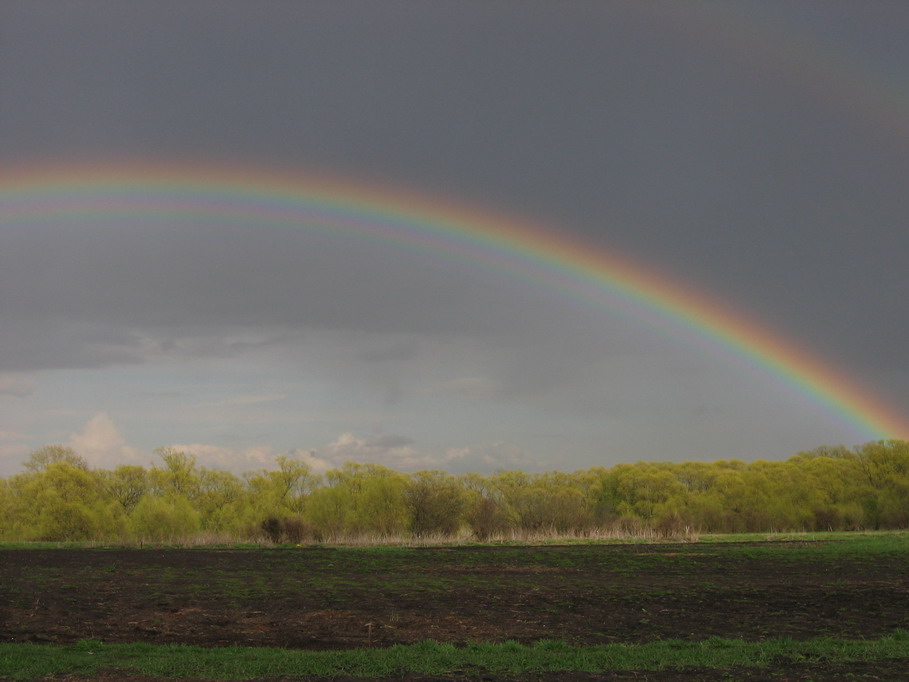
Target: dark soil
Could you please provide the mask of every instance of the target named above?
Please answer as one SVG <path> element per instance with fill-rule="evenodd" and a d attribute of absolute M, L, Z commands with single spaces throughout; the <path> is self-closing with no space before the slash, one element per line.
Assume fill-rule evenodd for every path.
<path fill-rule="evenodd" d="M 636 643 L 669 638 L 700 640 L 713 636 L 754 640 L 784 636 L 803 639 L 824 635 L 856 639 L 875 638 L 909 626 L 909 554 L 843 554 L 807 551 L 793 543 L 758 545 L 603 545 L 389 549 L 161 549 L 8 550 L 0 552 L 0 639 L 9 642 L 71 643 L 90 638 L 102 641 L 267 646 L 322 650 L 411 643 L 428 639 L 450 642 L 558 639 L 575 644 Z M 781 661 L 778 668 L 625 673 L 601 676 L 556 676 L 536 679 L 837 679 L 909 679 L 905 661 L 830 665 L 825 668 Z M 405 680 L 468 679 L 409 677 Z"/>
<path fill-rule="evenodd" d="M 892 659 L 880 661 L 814 664 L 794 663 L 782 663 L 773 669 L 736 666 L 725 670 L 695 667 L 669 669 L 661 671 L 625 671 L 599 674 L 572 672 L 561 672 L 542 675 L 521 675 L 520 682 L 589 682 L 600 681 L 671 682 L 675 680 L 710 681 L 780 681 L 879 680 L 896 681 L 909 679 L 906 659 Z M 445 676 L 406 675 L 393 678 L 401 682 L 507 682 L 519 682 L 516 679 L 487 675 Z M 51 679 L 66 682 L 86 682 L 100 680 L 104 682 L 160 682 L 160 678 L 144 676 L 127 676 L 112 670 L 109 674 L 95 675 L 91 677 L 63 676 Z M 311 682 L 378 682 L 371 678 L 344 677 L 306 678 Z M 300 678 L 264 678 L 257 682 L 295 682 Z M 184 679 L 180 682 L 211 682 L 204 680 L 190 680 Z"/>

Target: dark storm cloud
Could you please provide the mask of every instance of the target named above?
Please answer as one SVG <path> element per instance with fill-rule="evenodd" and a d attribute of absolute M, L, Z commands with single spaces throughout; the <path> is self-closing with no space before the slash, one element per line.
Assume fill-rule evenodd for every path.
<path fill-rule="evenodd" d="M 155 5 L 83 2 L 55 4 L 5 3 L 0 121 L 0 151 L 9 158 L 99 155 L 252 158 L 385 175 L 502 205 L 648 257 L 707 289 L 716 289 L 816 344 L 835 335 L 843 346 L 835 351 L 854 360 L 872 344 L 877 362 L 898 360 L 892 341 L 909 341 L 907 327 L 895 321 L 891 301 L 909 294 L 899 261 L 909 244 L 902 218 L 908 213 L 906 140 L 872 129 L 848 107 L 848 91 L 832 97 L 797 74 L 768 71 L 759 54 L 724 54 L 725 43 L 711 44 L 682 21 L 675 27 L 650 5 L 576 3 L 569 12 L 545 3 L 525 3 L 518 22 L 510 3 L 491 3 L 466 13 L 459 3 L 257 3 L 169 3 Z M 864 43 L 895 50 L 892 7 L 878 16 L 866 11 Z M 356 274 L 317 273 L 328 291 L 356 287 Z M 426 313 L 427 300 L 401 307 Z M 214 253 L 194 265 L 202 270 L 219 255 Z M 185 272 L 175 277 L 173 289 L 183 288 Z M 826 21 L 842 34 L 848 26 Z"/>
<path fill-rule="evenodd" d="M 70 361 L 77 366 L 140 361 L 143 352 L 166 353 L 168 339 L 207 334 L 219 336 L 232 329 L 252 328 L 278 338 L 290 331 L 326 330 L 357 332 L 484 335 L 529 332 L 541 325 L 537 311 L 546 296 L 494 273 L 479 271 L 465 275 L 465 265 L 394 251 L 379 254 L 375 248 L 296 234 L 265 233 L 257 226 L 233 229 L 207 225 L 117 224 L 44 226 L 4 230 L 0 262 L 0 305 L 4 314 L 4 362 L 16 369 L 66 366 Z M 363 351 L 362 360 L 405 359 L 413 345 L 407 339 Z M 546 325 L 558 323 L 559 309 L 547 313 Z M 236 343 L 220 352 L 242 350 Z"/>
<path fill-rule="evenodd" d="M 4 323 L 0 329 L 0 372 L 17 372 L 47 369 L 96 368 L 114 365 L 125 365 L 143 363 L 148 349 L 143 347 L 142 340 L 120 325 L 91 324 L 43 319 L 24 322 L 12 316 L 4 316 Z"/>
<path fill-rule="evenodd" d="M 297 2 L 22 2 L 0 4 L 0 161 L 9 166 L 36 159 L 157 158 L 245 161 L 376 178 L 511 213 L 634 255 L 759 317 L 811 350 L 868 378 L 899 401 L 909 401 L 905 362 L 909 196 L 909 114 L 905 108 L 874 115 L 894 99 L 853 97 L 845 75 L 898 94 L 907 86 L 909 8 L 892 3 L 832 4 L 690 3 L 682 10 L 654 2 Z M 149 364 L 167 358 L 275 356 L 288 361 L 317 346 L 324 371 L 400 403 L 420 378 L 442 395 L 552 406 L 560 400 L 585 413 L 627 404 L 649 410 L 651 393 L 629 389 L 636 373 L 655 366 L 631 323 L 473 266 L 322 237 L 235 226 L 130 221 L 115 225 L 75 223 L 2 229 L 0 242 L 0 371 Z M 701 369 L 673 356 L 647 375 L 670 377 L 680 403 L 717 407 L 697 394 Z M 807 57 L 788 61 L 773 50 L 793 39 Z M 744 40 L 755 25 L 776 42 Z"/>

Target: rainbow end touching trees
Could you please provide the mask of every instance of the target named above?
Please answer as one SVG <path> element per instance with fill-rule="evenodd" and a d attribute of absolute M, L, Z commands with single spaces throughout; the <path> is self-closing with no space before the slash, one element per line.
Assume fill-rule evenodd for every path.
<path fill-rule="evenodd" d="M 486 476 L 475 474 L 454 475 L 434 470 L 403 474 L 375 464 L 350 463 L 318 476 L 302 461 L 277 456 L 275 470 L 258 470 L 238 476 L 228 471 L 198 467 L 194 456 L 169 448 L 159 449 L 160 464 L 149 468 L 125 464 L 112 470 L 93 469 L 71 448 L 51 444 L 32 453 L 23 465 L 24 472 L 0 480 L 0 541 L 203 542 L 208 541 L 337 542 L 358 539 L 387 540 L 417 538 L 447 540 L 518 538 L 541 534 L 591 537 L 628 534 L 649 534 L 664 537 L 683 536 L 698 532 L 754 532 L 909 528 L 909 441 L 889 440 L 866 443 L 851 450 L 842 446 L 823 446 L 781 462 L 724 460 L 710 462 L 620 464 L 610 468 L 596 467 L 571 473 L 502 471 Z"/>

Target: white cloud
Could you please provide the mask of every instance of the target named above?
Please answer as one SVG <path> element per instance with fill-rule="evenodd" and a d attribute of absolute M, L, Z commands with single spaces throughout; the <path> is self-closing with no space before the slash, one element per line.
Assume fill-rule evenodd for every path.
<path fill-rule="evenodd" d="M 141 451 L 128 445 L 109 415 L 103 412 L 95 415 L 85 426 L 81 432 L 70 434 L 70 446 L 92 466 L 104 468 L 112 468 L 124 464 L 135 464 L 141 462 L 143 455 Z"/>
<path fill-rule="evenodd" d="M 438 458 L 422 453 L 412 446 L 413 441 L 409 437 L 390 434 L 383 434 L 367 438 L 357 437 L 350 433 L 343 433 L 336 440 L 321 448 L 309 451 L 314 458 L 328 462 L 333 467 L 340 467 L 346 462 L 369 463 L 379 464 L 400 471 L 432 467 L 438 465 Z"/>
<path fill-rule="evenodd" d="M 327 444 L 317 448 L 288 450 L 286 454 L 309 465 L 314 473 L 324 473 L 350 462 L 379 464 L 401 472 L 423 469 L 441 469 L 457 473 L 473 472 L 488 473 L 498 469 L 515 468 L 530 471 L 540 468 L 540 463 L 520 446 L 504 442 L 450 448 L 442 452 L 420 451 L 409 436 L 386 433 L 363 437 L 346 431 Z M 147 464 L 155 459 L 151 455 L 129 446 L 110 416 L 102 412 L 91 418 L 81 431 L 70 435 L 69 444 L 94 467 L 110 469 L 123 464 Z M 270 445 L 257 445 L 240 449 L 204 443 L 175 443 L 169 447 L 195 456 L 198 467 L 224 469 L 238 473 L 258 469 L 273 469 L 278 452 Z M 25 435 L 0 430 L 0 453 L 25 457 Z"/>
<path fill-rule="evenodd" d="M 267 445 L 260 445 L 238 450 L 234 448 L 207 444 L 193 443 L 191 444 L 173 444 L 172 448 L 195 456 L 197 465 L 201 467 L 220 469 L 226 469 L 237 472 L 260 468 L 267 468 L 273 461 L 275 454 L 272 447 Z"/>
<path fill-rule="evenodd" d="M 465 473 L 469 472 L 486 473 L 501 469 L 518 469 L 529 472 L 541 468 L 541 463 L 521 447 L 511 443 L 500 441 L 489 444 L 447 449 L 444 459 L 444 468 L 455 473 Z"/>
<path fill-rule="evenodd" d="M 259 445 L 241 449 L 201 443 L 191 443 L 187 444 L 172 444 L 171 448 L 195 456 L 197 466 L 216 469 L 224 469 L 237 473 L 258 469 L 276 469 L 275 459 L 279 454 L 270 445 Z M 333 463 L 315 456 L 314 451 L 298 449 L 285 453 L 292 459 L 300 460 L 309 466 L 314 473 L 323 473 L 335 467 Z"/>
<path fill-rule="evenodd" d="M 474 472 L 489 473 L 498 469 L 514 468 L 529 471 L 541 469 L 541 463 L 519 446 L 505 442 L 496 442 L 489 444 L 447 449 L 444 453 L 423 452 L 414 447 L 412 439 L 405 436 L 386 434 L 364 438 L 345 432 L 334 441 L 321 448 L 312 450 L 308 453 L 320 466 L 319 471 L 340 467 L 349 462 L 381 464 L 395 470 L 404 472 L 422 469 L 440 469 L 458 473 Z"/>
<path fill-rule="evenodd" d="M 288 454 L 293 459 L 297 459 L 302 461 L 308 465 L 314 473 L 321 474 L 326 472 L 336 467 L 333 463 L 316 455 L 316 451 L 294 450 Z"/>
<path fill-rule="evenodd" d="M 0 395 L 8 395 L 16 397 L 26 397 L 32 394 L 36 387 L 36 380 L 34 375 L 23 373 L 0 373 Z"/>
<path fill-rule="evenodd" d="M 308 465 L 314 473 L 319 474 L 342 467 L 348 462 L 380 464 L 396 471 L 405 472 L 423 469 L 440 469 L 458 473 L 474 472 L 489 473 L 499 469 L 518 469 L 529 471 L 540 469 L 542 465 L 520 446 L 504 442 L 449 449 L 442 453 L 421 452 L 410 437 L 394 434 L 383 434 L 367 437 L 360 437 L 348 432 L 342 434 L 326 445 L 309 449 L 301 448 L 288 451 L 284 454 Z M 238 473 L 256 469 L 274 469 L 277 453 L 271 446 L 263 445 L 240 449 L 200 443 L 174 444 L 172 448 L 195 456 L 198 466 L 225 469 Z"/>

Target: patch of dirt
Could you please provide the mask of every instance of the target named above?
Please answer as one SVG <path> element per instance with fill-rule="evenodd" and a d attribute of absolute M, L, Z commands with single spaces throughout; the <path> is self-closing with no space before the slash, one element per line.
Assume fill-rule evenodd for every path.
<path fill-rule="evenodd" d="M 564 640 L 574 644 L 638 643 L 662 639 L 702 640 L 712 636 L 756 640 L 781 636 L 803 639 L 824 635 L 853 638 L 877 637 L 909 626 L 909 561 L 904 554 L 825 558 L 794 548 L 783 553 L 747 553 L 730 546 L 686 545 L 421 548 L 384 554 L 370 550 L 317 548 L 233 550 L 189 549 L 8 550 L 0 552 L 0 637 L 6 642 L 72 643 L 89 638 L 101 641 L 264 646 L 317 650 L 388 646 L 432 639 L 442 642 Z M 894 679 L 892 664 L 879 662 L 821 667 L 781 663 L 778 670 L 636 672 L 602 676 L 543 676 L 534 679 L 797 679 L 823 678 Z M 407 677 L 412 680 L 477 678 Z M 899 674 L 905 674 L 905 661 L 899 661 Z"/>
<path fill-rule="evenodd" d="M 907 680 L 906 659 L 887 659 L 878 661 L 839 663 L 780 663 L 772 668 L 757 668 L 737 666 L 727 669 L 717 669 L 696 667 L 676 668 L 659 671 L 644 670 L 597 674 L 574 672 L 561 672 L 538 675 L 521 675 L 520 682 L 583 682 L 606 681 L 667 682 L 678 680 L 728 681 L 760 681 L 777 680 L 791 682 L 825 680 Z M 63 682 L 165 682 L 166 678 L 125 675 L 117 671 L 108 671 L 91 677 L 67 675 L 49 678 Z M 393 679 L 402 682 L 517 682 L 518 678 L 500 677 L 490 675 L 446 676 L 405 675 Z M 310 682 L 385 682 L 381 678 L 344 677 L 306 678 Z M 301 678 L 283 677 L 260 678 L 259 682 L 294 682 Z M 183 678 L 181 682 L 212 682 L 207 680 Z"/>

